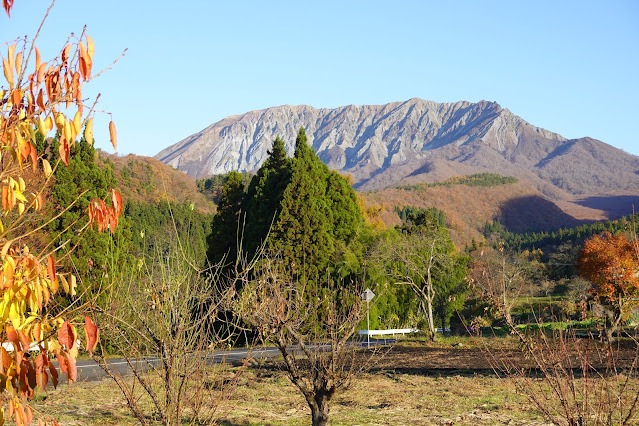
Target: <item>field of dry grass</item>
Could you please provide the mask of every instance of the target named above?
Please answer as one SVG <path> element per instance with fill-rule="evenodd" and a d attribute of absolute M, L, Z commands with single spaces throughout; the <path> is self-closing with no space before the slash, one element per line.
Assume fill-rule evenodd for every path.
<path fill-rule="evenodd" d="M 408 342 L 380 355 L 380 359 L 371 371 L 355 379 L 349 389 L 336 396 L 331 405 L 331 424 L 360 425 L 448 425 L 543 424 L 541 414 L 529 404 L 525 396 L 517 393 L 513 384 L 492 374 L 478 347 L 469 342 L 462 344 L 445 341 L 434 345 L 421 342 Z M 271 424 L 276 425 L 307 425 L 310 419 L 310 411 L 301 395 L 279 368 L 277 362 L 269 362 L 247 368 L 241 375 L 233 391 L 223 403 L 218 415 L 218 422 L 225 425 Z M 37 417 L 56 418 L 62 425 L 130 425 L 139 424 L 130 414 L 116 386 L 108 380 L 92 383 L 78 383 L 39 395 L 32 405 Z M 146 404 L 142 395 L 139 403 Z"/>
<path fill-rule="evenodd" d="M 543 377 L 528 376 L 519 380 L 497 377 L 485 355 L 490 354 L 507 358 L 516 365 L 524 365 L 528 363 L 517 348 L 517 342 L 513 337 L 503 338 L 445 338 L 436 343 L 413 340 L 406 340 L 389 350 L 380 351 L 378 359 L 370 371 L 357 377 L 346 391 L 337 394 L 331 404 L 331 424 L 340 425 L 545 425 L 543 414 L 529 400 L 525 393 L 528 387 L 542 389 L 550 396 L 550 403 L 557 405 L 554 397 Z M 245 367 L 229 366 L 223 375 L 211 378 L 211 389 L 215 389 L 241 368 L 241 372 L 231 391 L 219 397 L 224 399 L 216 416 L 218 423 L 226 425 L 305 425 L 310 423 L 310 411 L 298 390 L 290 383 L 277 360 L 268 360 Z M 54 418 L 64 425 L 133 425 L 139 423 L 131 416 L 117 387 L 109 379 L 93 383 L 79 383 L 38 395 L 32 405 L 37 417 Z M 628 389 L 631 399 L 639 393 L 639 381 L 632 380 Z M 139 405 L 151 406 L 140 391 Z M 578 390 L 584 383 L 582 377 L 575 381 Z"/>

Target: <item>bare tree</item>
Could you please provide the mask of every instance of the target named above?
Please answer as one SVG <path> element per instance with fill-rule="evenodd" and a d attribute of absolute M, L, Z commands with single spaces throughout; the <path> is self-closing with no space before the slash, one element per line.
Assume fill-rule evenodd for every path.
<path fill-rule="evenodd" d="M 265 258 L 259 263 L 252 278 L 247 277 L 242 283 L 242 288 L 233 305 L 234 312 L 247 324 L 257 330 L 263 338 L 273 342 L 283 355 L 283 368 L 292 382 L 303 395 L 311 411 L 313 425 L 327 425 L 329 417 L 329 403 L 337 392 L 347 388 L 352 378 L 368 366 L 372 351 L 360 355 L 357 343 L 351 341 L 365 312 L 360 296 L 361 287 L 355 283 L 339 286 L 329 278 L 325 286 L 321 288 L 303 284 L 276 258 Z"/>
<path fill-rule="evenodd" d="M 99 299 L 95 309 L 105 344 L 114 352 L 124 357 L 132 372 L 132 376 L 124 376 L 103 357 L 93 356 L 120 388 L 133 415 L 143 424 L 158 421 L 163 425 L 192 424 L 207 424 L 212 422 L 222 402 L 234 385 L 239 371 L 229 377 L 221 377 L 228 373 L 225 365 L 213 364 L 214 351 L 228 347 L 229 325 L 217 320 L 222 300 L 221 294 L 216 287 L 221 280 L 215 267 L 209 274 L 197 268 L 191 261 L 181 245 L 180 239 L 169 231 L 167 244 L 156 244 L 152 254 L 135 260 L 126 267 L 120 265 L 113 270 L 122 272 L 112 277 L 112 284 Z"/>
<path fill-rule="evenodd" d="M 609 342 L 602 342 L 591 335 L 580 335 L 575 330 L 558 327 L 547 328 L 539 318 L 527 328 L 519 327 L 512 318 L 512 310 L 517 298 L 529 283 L 530 277 L 525 267 L 518 263 L 516 257 L 508 257 L 501 246 L 495 256 L 482 256 L 475 263 L 471 277 L 473 286 L 498 315 L 503 317 L 509 330 L 519 341 L 520 356 L 513 356 L 512 351 L 486 348 L 485 355 L 499 376 L 504 376 L 540 410 L 551 424 L 575 426 L 590 425 L 635 424 L 639 399 L 638 378 L 639 347 L 634 337 L 614 345 Z"/>
<path fill-rule="evenodd" d="M 491 307 L 495 316 L 503 318 L 505 322 L 510 328 L 514 328 L 515 324 L 512 315 L 512 311 L 518 298 L 525 290 L 527 283 L 527 269 L 506 254 L 504 247 L 500 244 L 497 251 L 481 251 L 478 257 L 473 262 L 469 279 L 471 285 Z"/>
<path fill-rule="evenodd" d="M 451 255 L 454 249 L 447 230 L 434 223 L 430 223 L 425 225 L 413 227 L 410 232 L 404 232 L 381 239 L 371 254 L 371 258 L 384 275 L 399 285 L 408 285 L 418 297 L 419 303 L 419 311 L 424 314 L 427 320 L 431 340 L 435 341 L 436 333 L 433 311 L 433 303 L 437 290 L 436 281 L 456 265 Z"/>

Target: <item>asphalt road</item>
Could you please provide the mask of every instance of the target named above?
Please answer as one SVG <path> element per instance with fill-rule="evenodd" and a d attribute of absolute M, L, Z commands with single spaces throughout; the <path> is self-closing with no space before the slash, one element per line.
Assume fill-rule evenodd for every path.
<path fill-rule="evenodd" d="M 212 362 L 216 363 L 240 361 L 250 356 L 251 358 L 258 359 L 270 358 L 280 355 L 280 351 L 274 347 L 257 347 L 259 348 L 239 349 L 235 349 L 215 352 L 212 358 Z M 78 382 L 89 382 L 101 380 L 108 377 L 104 371 L 93 359 L 77 360 L 76 366 L 78 371 Z M 107 360 L 108 365 L 119 372 L 123 375 L 127 375 L 132 373 L 132 369 L 125 358 L 112 358 Z M 141 358 L 132 360 L 134 367 L 144 370 L 148 369 L 149 365 L 159 362 L 158 358 L 149 357 L 144 359 Z M 378 345 L 386 345 L 394 343 L 395 339 L 375 339 L 370 342 L 371 346 Z M 66 376 L 60 372 L 60 383 L 66 383 Z M 357 342 L 358 345 L 366 348 L 367 342 Z"/>

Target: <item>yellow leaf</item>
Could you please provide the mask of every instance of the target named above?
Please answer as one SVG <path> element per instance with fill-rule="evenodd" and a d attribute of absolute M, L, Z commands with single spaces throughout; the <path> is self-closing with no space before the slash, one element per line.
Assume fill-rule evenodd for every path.
<path fill-rule="evenodd" d="M 50 164 L 47 159 L 42 159 L 43 166 L 43 170 L 46 178 L 48 178 L 52 173 L 52 169 Z"/>
<path fill-rule="evenodd" d="M 13 90 L 14 85 L 14 81 L 13 70 L 7 60 L 3 58 L 2 60 L 3 64 L 4 75 L 9 85 L 10 90 Z"/>
<path fill-rule="evenodd" d="M 57 113 L 55 117 L 55 123 L 58 130 L 63 131 L 66 120 L 64 114 L 60 113 Z"/>
<path fill-rule="evenodd" d="M 23 202 L 23 203 L 28 201 L 24 195 L 23 196 L 22 192 L 17 189 L 16 188 L 13 192 L 15 197 L 19 202 Z"/>
<path fill-rule="evenodd" d="M 8 60 L 11 67 L 12 69 L 14 65 L 14 58 L 16 45 L 14 42 L 14 44 L 8 47 Z"/>
<path fill-rule="evenodd" d="M 24 203 L 20 202 L 19 204 L 18 202 L 18 214 L 21 215 L 23 214 L 25 210 L 25 206 Z"/>
<path fill-rule="evenodd" d="M 21 322 L 21 313 L 19 309 L 19 307 L 17 303 L 11 303 L 9 310 L 9 319 L 12 323 L 13 327 L 17 329 L 19 326 Z"/>
<path fill-rule="evenodd" d="M 47 130 L 47 132 L 52 130 L 53 128 L 53 121 L 51 117 L 49 117 L 51 116 L 47 117 L 45 121 Z"/>
<path fill-rule="evenodd" d="M 18 187 L 21 192 L 24 192 L 25 188 L 26 190 L 26 185 L 24 180 L 21 176 L 19 177 L 18 178 Z"/>
<path fill-rule="evenodd" d="M 42 135 L 46 137 L 46 136 L 48 132 L 45 120 L 40 116 L 38 116 L 38 129 Z"/>
<path fill-rule="evenodd" d="M 68 294 L 70 293 L 69 283 L 68 282 L 64 275 L 60 275 L 65 293 Z"/>
<path fill-rule="evenodd" d="M 77 284 L 75 275 L 70 275 L 70 282 L 71 296 L 73 297 L 77 296 L 76 295 Z"/>
<path fill-rule="evenodd" d="M 70 122 L 65 119 L 64 122 L 63 126 L 64 136 L 66 140 L 70 143 L 74 140 L 73 134 L 73 130 L 71 125 Z"/>
<path fill-rule="evenodd" d="M 89 118 L 86 125 L 84 134 L 86 142 L 90 144 L 91 145 L 93 145 L 94 140 L 93 139 L 93 117 L 92 117 L 90 118 Z"/>
<path fill-rule="evenodd" d="M 94 54 L 94 44 L 92 39 L 90 36 L 86 35 L 87 43 L 87 52 L 89 56 L 90 59 L 92 59 Z"/>
<path fill-rule="evenodd" d="M 18 52 L 16 56 L 15 63 L 16 74 L 19 76 L 20 76 L 22 68 L 22 52 Z"/>
<path fill-rule="evenodd" d="M 81 131 L 82 116 L 81 115 L 80 111 L 77 111 L 75 115 L 73 120 L 73 124 L 74 130 L 76 135 L 79 135 Z"/>

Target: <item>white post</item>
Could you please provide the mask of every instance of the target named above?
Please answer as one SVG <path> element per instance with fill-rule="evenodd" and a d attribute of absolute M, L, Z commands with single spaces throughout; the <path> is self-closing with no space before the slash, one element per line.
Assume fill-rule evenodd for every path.
<path fill-rule="evenodd" d="M 367 301 L 367 341 L 367 347 L 369 350 L 370 346 L 370 334 L 369 315 L 369 301 L 367 297 Z"/>

